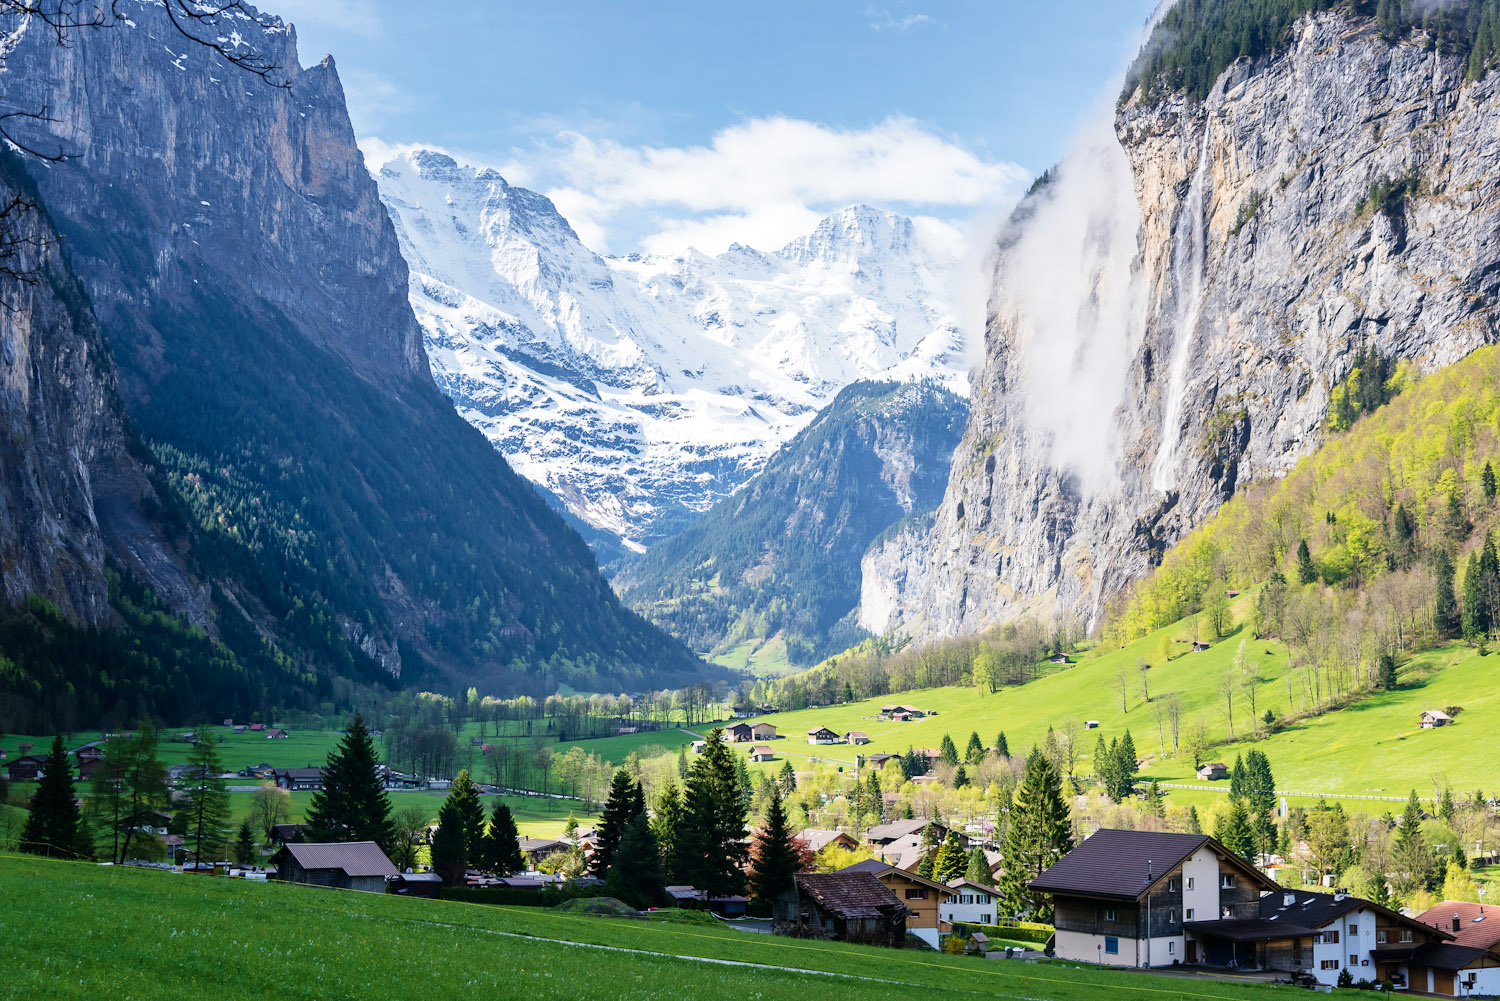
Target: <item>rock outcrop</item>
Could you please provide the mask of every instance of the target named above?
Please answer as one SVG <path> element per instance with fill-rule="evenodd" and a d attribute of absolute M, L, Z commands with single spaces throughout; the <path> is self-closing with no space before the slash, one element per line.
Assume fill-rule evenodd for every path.
<path fill-rule="evenodd" d="M 1053 180 L 1025 202 L 1002 239 L 982 369 L 943 505 L 930 532 L 892 541 L 865 559 L 864 625 L 928 638 L 973 633 L 1019 614 L 1066 615 L 1097 624 L 1109 603 L 1247 481 L 1282 475 L 1320 442 L 1333 391 L 1362 347 L 1371 347 L 1431 372 L 1497 337 L 1496 292 L 1500 285 L 1500 80 L 1465 81 L 1463 60 L 1408 41 L 1387 42 L 1372 21 L 1335 13 L 1303 18 L 1286 46 L 1270 57 L 1233 63 L 1203 102 L 1130 100 L 1115 115 L 1114 138 L 1065 160 Z M 1129 205 L 1115 197 L 1126 179 Z M 1037 261 L 1054 268 L 1049 284 Z"/>

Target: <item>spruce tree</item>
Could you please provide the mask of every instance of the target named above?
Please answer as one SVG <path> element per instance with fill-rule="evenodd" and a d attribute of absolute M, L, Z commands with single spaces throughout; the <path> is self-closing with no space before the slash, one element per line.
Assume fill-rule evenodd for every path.
<path fill-rule="evenodd" d="M 1118 751 L 1119 795 L 1117 802 L 1130 797 L 1134 792 L 1136 778 L 1138 771 L 1138 754 L 1130 731 L 1128 728 L 1121 739 Z"/>
<path fill-rule="evenodd" d="M 1487 501 L 1492 501 L 1496 498 L 1497 488 L 1496 477 L 1490 461 L 1487 460 L 1481 473 L 1481 488 Z"/>
<path fill-rule="evenodd" d="M 511 875 L 522 870 L 524 863 L 519 846 L 518 830 L 513 815 L 503 799 L 496 798 L 487 831 L 481 843 L 479 861 L 482 866 L 498 875 Z"/>
<path fill-rule="evenodd" d="M 1396 829 L 1392 852 L 1399 890 L 1405 895 L 1420 889 L 1429 889 L 1437 874 L 1437 866 L 1427 845 L 1421 829 L 1422 807 L 1414 788 L 1410 794 L 1407 806 Z"/>
<path fill-rule="evenodd" d="M 1446 823 L 1451 824 L 1454 816 L 1454 804 L 1450 789 L 1445 787 L 1440 798 L 1437 816 Z"/>
<path fill-rule="evenodd" d="M 984 850 L 980 846 L 976 846 L 970 850 L 966 868 L 963 874 L 965 879 L 985 885 L 990 885 L 992 877 Z"/>
<path fill-rule="evenodd" d="M 790 796 L 797 788 L 795 771 L 790 760 L 786 760 L 783 765 L 778 775 L 778 783 L 783 797 Z"/>
<path fill-rule="evenodd" d="M 439 874 L 447 885 L 454 885 L 463 883 L 467 866 L 463 816 L 457 804 L 450 798 L 445 801 L 438 814 L 438 826 L 433 834 L 430 846 L 430 859 L 433 870 Z"/>
<path fill-rule="evenodd" d="M 1073 840 L 1069 809 L 1061 795 L 1061 779 L 1046 756 L 1035 747 L 1027 759 L 1022 782 L 1013 795 L 1002 855 L 1005 860 L 1005 875 L 1000 887 L 1004 905 L 1012 916 L 1033 915 L 1044 921 L 1051 918 L 1051 904 L 1042 896 L 1032 892 L 1027 885 L 1073 848 Z"/>
<path fill-rule="evenodd" d="M 1462 625 L 1462 615 L 1454 588 L 1455 569 L 1451 559 L 1446 551 L 1440 549 L 1434 563 L 1434 625 L 1441 637 L 1446 638 L 1457 634 Z"/>
<path fill-rule="evenodd" d="M 605 884 L 606 893 L 634 907 L 642 909 L 657 906 L 666 900 L 665 885 L 660 860 L 659 848 L 653 835 L 647 818 L 642 811 L 632 816 L 621 835 Z"/>
<path fill-rule="evenodd" d="M 795 874 L 799 871 L 802 859 L 793 842 L 793 834 L 789 828 L 782 798 L 778 795 L 773 795 L 767 808 L 763 824 L 752 845 L 749 873 L 751 895 L 758 900 L 768 903 L 793 887 Z"/>
<path fill-rule="evenodd" d="M 1318 578 L 1318 572 L 1305 539 L 1301 539 L 1296 550 L 1298 569 L 1298 578 L 1300 583 L 1304 585 L 1315 582 Z"/>
<path fill-rule="evenodd" d="M 243 821 L 235 839 L 233 847 L 233 861 L 242 865 L 252 864 L 257 860 L 258 854 L 249 822 L 249 820 Z"/>
<path fill-rule="evenodd" d="M 1251 864 L 1255 863 L 1256 847 L 1254 835 L 1250 822 L 1249 814 L 1244 800 L 1236 799 L 1231 801 L 1230 809 L 1219 817 L 1215 827 L 1214 837 L 1227 848 Z"/>
<path fill-rule="evenodd" d="M 626 828 L 635 815 L 635 784 L 626 770 L 622 768 L 615 772 L 601 817 L 595 833 L 595 848 L 590 867 L 594 875 L 603 878 L 613 861 L 614 853 Z"/>
<path fill-rule="evenodd" d="M 1007 739 L 1004 731 L 1000 731 L 997 736 L 996 747 L 997 754 L 1003 759 L 1008 759 L 1010 756 Z"/>
<path fill-rule="evenodd" d="M 970 784 L 970 780 L 964 765 L 960 763 L 955 770 L 952 782 L 952 788 L 956 790 L 964 788 Z"/>
<path fill-rule="evenodd" d="M 747 852 L 741 843 L 746 827 L 746 809 L 740 793 L 731 752 L 722 740 L 723 728 L 714 728 L 710 733 L 705 750 L 693 764 L 684 798 L 683 815 L 674 856 L 674 876 L 715 897 L 738 893 L 743 887 L 743 867 Z"/>
<path fill-rule="evenodd" d="M 228 840 L 229 796 L 222 774 L 223 768 L 213 741 L 206 736 L 194 743 L 188 757 L 191 769 L 182 789 L 190 796 L 189 816 L 184 844 L 197 863 L 219 858 Z"/>
<path fill-rule="evenodd" d="M 677 769 L 679 779 L 685 781 L 690 773 L 690 766 L 685 746 L 679 746 L 677 758 Z"/>
<path fill-rule="evenodd" d="M 485 827 L 485 815 L 481 796 L 467 769 L 462 769 L 451 783 L 447 799 L 457 806 L 462 822 L 466 864 L 476 864 L 479 858 Z"/>
<path fill-rule="evenodd" d="M 940 745 L 940 760 L 947 765 L 954 765 L 958 764 L 959 758 L 956 746 L 950 735 L 945 733 L 942 738 Z"/>
<path fill-rule="evenodd" d="M 1157 780 L 1152 780 L 1146 787 L 1145 798 L 1145 811 L 1151 816 L 1161 819 L 1166 816 L 1166 807 L 1165 796 Z"/>
<path fill-rule="evenodd" d="M 1471 553 L 1466 565 L 1463 593 L 1461 620 L 1461 628 L 1464 639 L 1474 642 L 1487 635 L 1490 627 L 1487 604 L 1483 586 L 1479 553 Z"/>
<path fill-rule="evenodd" d="M 1188 833 L 1197 834 L 1203 834 L 1201 822 L 1195 806 L 1190 806 L 1187 823 Z"/>
<path fill-rule="evenodd" d="M 986 751 L 977 731 L 972 732 L 967 745 L 965 755 L 965 760 L 969 763 L 979 763 L 983 758 Z"/>
<path fill-rule="evenodd" d="M 961 847 L 957 831 L 950 830 L 935 858 L 932 879 L 945 884 L 963 875 L 968 866 L 968 857 Z"/>
<path fill-rule="evenodd" d="M 1394 690 L 1398 684 L 1397 664 L 1395 655 L 1388 651 L 1380 653 L 1377 666 L 1377 684 L 1379 688 L 1386 690 Z"/>
<path fill-rule="evenodd" d="M 670 883 L 677 883 L 677 874 L 672 869 L 682 812 L 682 800 L 676 783 L 668 782 L 658 795 L 653 813 L 650 819 L 653 835 L 661 857 L 664 874 Z"/>
<path fill-rule="evenodd" d="M 306 839 L 311 842 L 337 842 L 372 841 L 388 852 L 392 849 L 395 837 L 389 798 L 377 773 L 378 760 L 373 743 L 361 717 L 356 715 L 338 746 L 329 756 L 323 772 L 323 789 L 314 792 L 307 817 Z"/>
<path fill-rule="evenodd" d="M 919 847 L 919 862 L 916 871 L 918 875 L 929 879 L 934 878 L 937 858 L 940 848 L 935 825 L 930 822 L 924 827 Z"/>
<path fill-rule="evenodd" d="M 22 832 L 20 850 L 33 854 L 66 859 L 88 858 L 91 853 L 83 835 L 82 820 L 77 807 L 72 775 L 61 735 L 56 735 Z"/>

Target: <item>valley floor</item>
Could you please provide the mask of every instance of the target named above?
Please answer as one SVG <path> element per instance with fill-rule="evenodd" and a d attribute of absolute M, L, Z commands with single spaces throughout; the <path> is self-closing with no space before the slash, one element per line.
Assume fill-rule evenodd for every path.
<path fill-rule="evenodd" d="M 18 1000 L 108 997 L 141 1001 L 190 997 L 431 998 L 632 999 L 713 995 L 794 1001 L 817 995 L 866 1001 L 906 1001 L 917 994 L 936 1001 L 981 995 L 1028 1001 L 1084 1001 L 1153 996 L 1254 1001 L 1291 993 L 1293 989 L 1098 970 L 1059 963 L 1034 964 L 776 938 L 696 922 L 642 921 L 563 914 L 538 908 L 494 907 L 10 856 L 0 859 L 0 911 L 8 916 L 5 955 L 26 960 L 7 963 L 7 996 Z"/>

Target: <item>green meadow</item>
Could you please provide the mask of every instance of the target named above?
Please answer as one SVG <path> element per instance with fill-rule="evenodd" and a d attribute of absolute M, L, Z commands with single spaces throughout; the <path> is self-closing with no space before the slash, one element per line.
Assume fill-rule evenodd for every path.
<path fill-rule="evenodd" d="M 817 995 L 875 1001 L 906 1001 L 915 994 L 938 1001 L 984 996 L 1065 1001 L 1115 1001 L 1128 996 L 1257 1001 L 1291 993 L 1292 989 L 1099 970 L 1058 963 L 1033 964 L 769 937 L 707 924 L 570 915 L 537 908 L 494 907 L 18 857 L 0 858 L 0 908 L 8 916 L 5 955 L 27 959 L 7 964 L 6 995 L 19 1001 L 107 997 L 130 1001 L 203 997 L 293 997 L 302 999 L 495 997 L 648 999 L 711 995 L 794 1001 Z"/>

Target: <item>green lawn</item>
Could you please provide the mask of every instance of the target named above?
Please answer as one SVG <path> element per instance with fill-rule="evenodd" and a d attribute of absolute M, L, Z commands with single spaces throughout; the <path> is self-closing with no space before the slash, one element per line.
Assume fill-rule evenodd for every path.
<path fill-rule="evenodd" d="M 516 819 L 519 832 L 526 837 L 556 837 L 562 834 L 569 816 L 573 815 L 581 826 L 591 826 L 594 820 L 592 815 L 579 801 L 519 796 L 483 796 L 483 802 L 488 815 L 496 799 L 504 799 Z M 393 812 L 412 805 L 420 806 L 428 811 L 430 821 L 435 823 L 438 812 L 447 794 L 447 790 L 389 791 Z M 253 792 L 231 792 L 231 826 L 234 830 L 248 814 Z M 290 823 L 303 822 L 314 793 L 308 791 L 291 792 Z"/>
<path fill-rule="evenodd" d="M 714 995 L 798 1001 L 817 995 L 873 1001 L 906 1001 L 915 994 L 940 1001 L 984 995 L 1067 1001 L 1115 1001 L 1123 995 L 1257 1000 L 1290 993 L 1291 989 L 1103 971 L 1063 964 L 1030 964 L 782 939 L 697 924 L 659 923 L 559 914 L 543 909 L 490 907 L 7 856 L 0 868 L 0 907 L 7 916 L 6 954 L 27 960 L 8 964 L 7 996 L 18 999 L 115 998 L 137 1000 L 229 996 L 319 999 L 519 997 L 542 999 L 612 998 L 637 999 Z M 697 960 L 716 959 L 770 967 L 718 965 Z"/>

